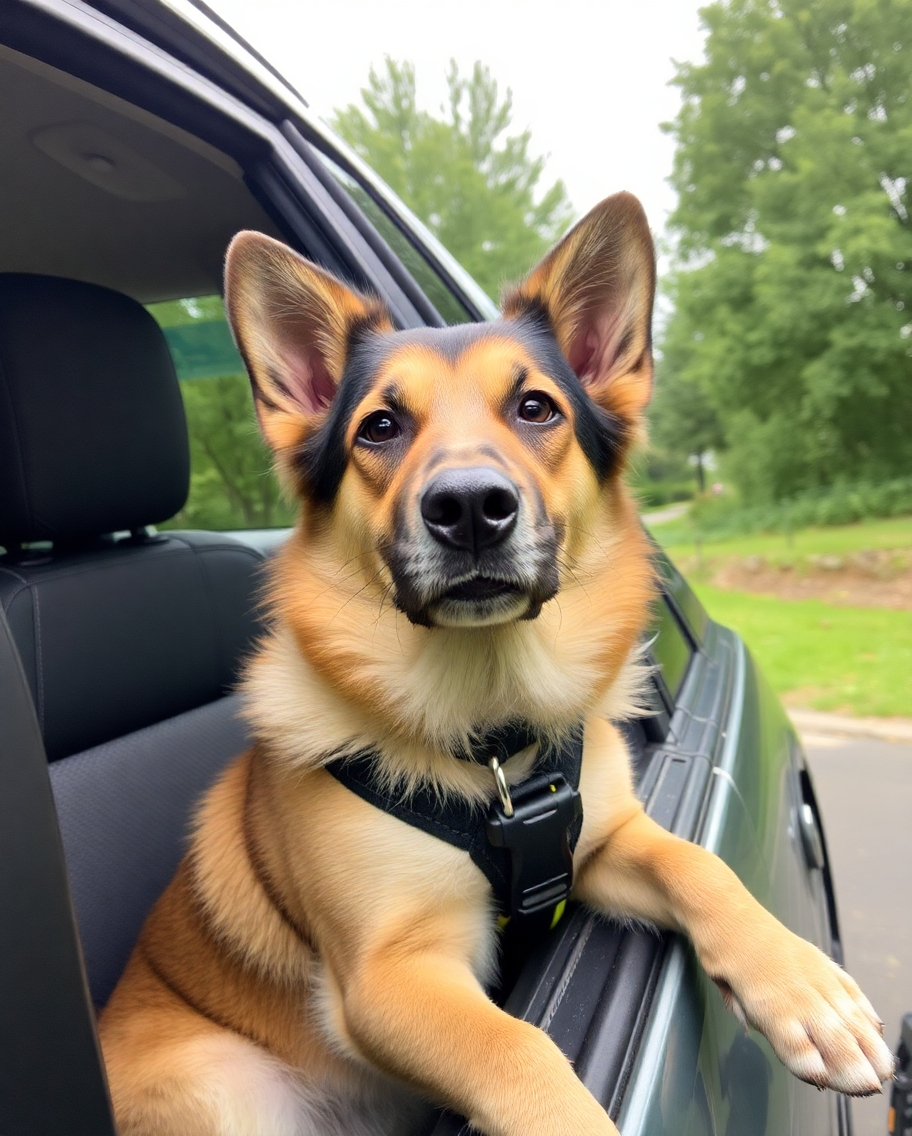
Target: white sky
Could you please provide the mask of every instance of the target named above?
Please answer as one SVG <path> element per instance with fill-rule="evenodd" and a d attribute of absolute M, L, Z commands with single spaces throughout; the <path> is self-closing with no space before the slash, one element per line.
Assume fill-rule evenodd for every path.
<path fill-rule="evenodd" d="M 696 0 L 549 0 L 462 0 L 446 4 L 436 0 L 208 0 L 209 4 L 289 80 L 320 115 L 327 116 L 332 109 L 357 100 L 371 64 L 382 68 L 384 54 L 416 63 L 419 103 L 433 110 L 444 100 L 447 61 L 453 56 L 465 73 L 477 58 L 488 65 L 502 88 L 512 87 L 514 102 L 513 126 L 532 129 L 532 152 L 548 155 L 545 179 L 563 178 L 578 216 L 611 192 L 626 188 L 641 197 L 654 230 L 661 231 L 675 196 L 665 180 L 671 169 L 673 144 L 659 129 L 659 122 L 673 118 L 679 105 L 678 90 L 667 85 L 675 72 L 671 60 L 700 60 L 702 43 Z"/>

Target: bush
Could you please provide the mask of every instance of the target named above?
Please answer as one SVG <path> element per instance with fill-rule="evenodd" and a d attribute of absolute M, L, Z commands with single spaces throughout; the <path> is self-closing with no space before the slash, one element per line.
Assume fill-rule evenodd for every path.
<path fill-rule="evenodd" d="M 744 507 L 732 498 L 704 498 L 695 503 L 691 513 L 692 526 L 703 536 L 720 539 L 756 532 L 785 532 L 792 528 L 847 524 L 869 518 L 912 514 L 912 476 L 878 483 L 865 482 L 847 483 L 819 489 L 804 491 L 777 503 Z"/>

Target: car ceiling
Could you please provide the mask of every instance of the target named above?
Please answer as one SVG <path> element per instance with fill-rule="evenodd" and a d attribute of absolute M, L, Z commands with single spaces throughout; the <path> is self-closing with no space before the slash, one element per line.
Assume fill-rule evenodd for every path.
<path fill-rule="evenodd" d="M 67 74 L 0 45 L 0 270 L 61 276 L 104 285 L 145 302 L 220 292 L 223 258 L 227 242 L 239 229 L 252 228 L 277 236 L 281 235 L 245 185 L 240 167 L 229 156 L 167 122 Z"/>

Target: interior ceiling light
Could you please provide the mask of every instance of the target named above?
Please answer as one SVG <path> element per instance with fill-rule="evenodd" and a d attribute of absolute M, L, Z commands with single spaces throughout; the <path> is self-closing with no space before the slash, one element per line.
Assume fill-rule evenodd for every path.
<path fill-rule="evenodd" d="M 99 127 L 89 123 L 68 123 L 44 127 L 32 134 L 31 142 L 43 153 L 93 185 L 117 197 L 134 202 L 161 202 L 184 196 L 186 192 L 181 184 L 157 167 L 145 157 Z"/>

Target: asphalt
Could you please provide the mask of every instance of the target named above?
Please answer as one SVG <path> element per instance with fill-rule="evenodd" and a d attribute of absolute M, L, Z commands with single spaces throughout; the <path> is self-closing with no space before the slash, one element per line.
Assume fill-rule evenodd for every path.
<path fill-rule="evenodd" d="M 902 1014 L 912 1011 L 912 745 L 836 732 L 841 720 L 828 723 L 817 722 L 801 731 L 821 808 L 834 874 L 847 970 L 855 977 L 885 1022 L 887 1043 L 896 1048 Z M 854 1136 L 886 1136 L 887 1100 L 885 1096 L 853 1102 Z"/>
<path fill-rule="evenodd" d="M 673 504 L 641 515 L 644 522 L 648 524 L 661 524 L 679 519 L 685 515 L 689 509 L 691 504 L 690 501 Z"/>
<path fill-rule="evenodd" d="M 792 709 L 789 714 L 797 730 L 804 736 L 813 736 L 823 735 L 827 737 L 840 736 L 848 738 L 867 738 L 912 745 L 912 718 L 900 718 L 848 717 L 815 711 Z"/>

